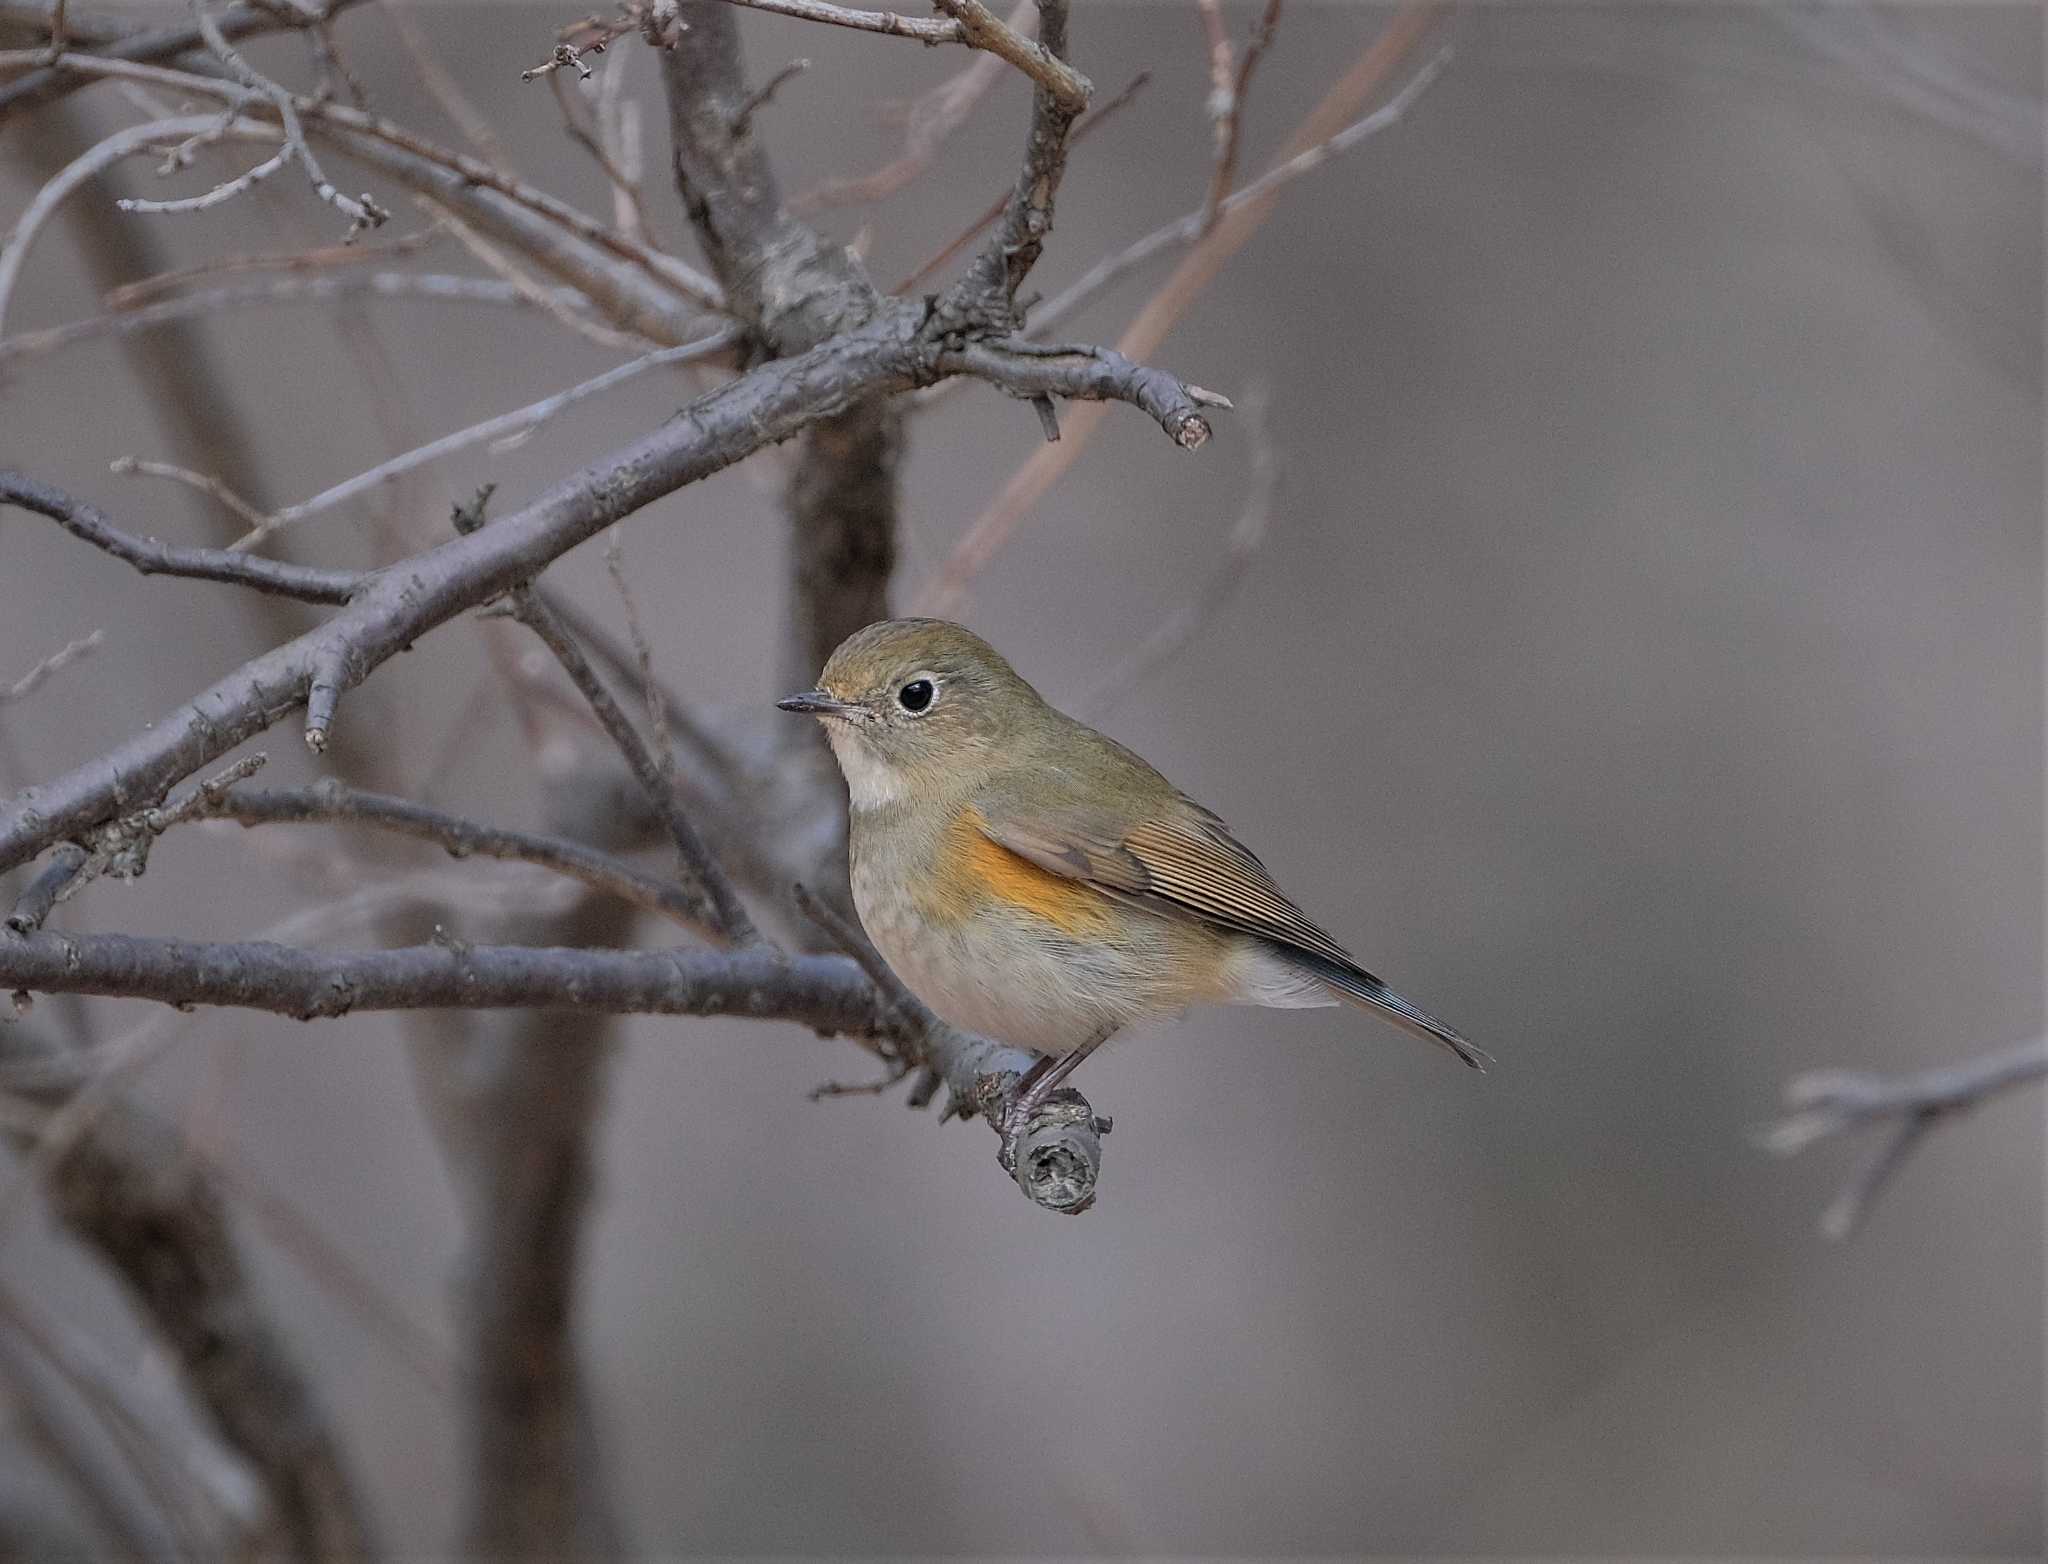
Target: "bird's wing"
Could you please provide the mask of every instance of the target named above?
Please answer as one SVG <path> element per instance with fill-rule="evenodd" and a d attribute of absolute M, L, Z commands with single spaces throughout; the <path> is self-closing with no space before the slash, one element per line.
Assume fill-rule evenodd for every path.
<path fill-rule="evenodd" d="M 1229 834 L 1220 821 L 1195 805 L 1125 826 L 1085 807 L 1024 810 L 982 805 L 983 830 L 992 840 L 1052 873 L 1088 884 L 1159 911 L 1249 934 L 1335 962 L 1350 963 L 1351 957 L 1284 896 L 1260 861 Z"/>
<path fill-rule="evenodd" d="M 1259 859 L 1233 837 L 1221 819 L 1181 794 L 1171 806 L 1131 825 L 1082 804 L 1021 805 L 1011 798 L 978 800 L 978 825 L 991 840 L 1051 873 L 1082 882 L 1146 908 L 1241 933 L 1270 943 L 1282 956 L 1342 995 L 1421 1035 L 1445 1043 L 1469 1064 L 1479 1065 L 1483 1057 L 1455 1031 L 1408 1003 L 1365 969 L 1284 895 Z"/>

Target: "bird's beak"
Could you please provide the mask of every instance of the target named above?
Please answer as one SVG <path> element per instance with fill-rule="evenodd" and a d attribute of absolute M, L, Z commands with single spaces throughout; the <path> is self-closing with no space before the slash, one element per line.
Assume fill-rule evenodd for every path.
<path fill-rule="evenodd" d="M 847 719 L 859 709 L 855 704 L 830 695 L 821 690 L 812 690 L 781 699 L 776 703 L 779 709 L 790 712 L 843 719 Z"/>

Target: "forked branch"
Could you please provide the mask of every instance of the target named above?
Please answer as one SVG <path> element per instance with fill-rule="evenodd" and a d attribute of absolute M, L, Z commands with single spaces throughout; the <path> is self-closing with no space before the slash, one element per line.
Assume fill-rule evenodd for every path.
<path fill-rule="evenodd" d="M 1817 1142 L 1870 1126 L 1887 1125 L 1887 1135 L 1824 1213 L 1821 1228 L 1830 1238 L 1845 1239 L 1857 1230 L 1879 1196 L 1930 1131 L 2015 1088 L 2048 1078 L 2048 1038 L 1952 1065 L 1896 1076 L 1844 1071 L 1813 1072 L 1796 1077 L 1784 1089 L 1789 1114 L 1760 1134 L 1761 1144 L 1778 1155 L 1791 1156 Z"/>

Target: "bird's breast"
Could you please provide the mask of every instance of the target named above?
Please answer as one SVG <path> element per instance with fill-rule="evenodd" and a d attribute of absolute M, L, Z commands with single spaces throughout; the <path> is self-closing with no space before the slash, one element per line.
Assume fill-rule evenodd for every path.
<path fill-rule="evenodd" d="M 850 853 L 854 901 L 868 935 L 904 982 L 941 1017 L 960 1027 L 1028 1048 L 1051 1053 L 1074 1047 L 1142 1016 L 1177 1012 L 1195 999 L 1212 997 L 1219 973 L 1220 943 L 1211 932 L 1119 903 L 1093 887 L 1046 871 L 988 839 L 972 807 L 920 818 L 911 810 L 859 811 L 853 816 Z"/>

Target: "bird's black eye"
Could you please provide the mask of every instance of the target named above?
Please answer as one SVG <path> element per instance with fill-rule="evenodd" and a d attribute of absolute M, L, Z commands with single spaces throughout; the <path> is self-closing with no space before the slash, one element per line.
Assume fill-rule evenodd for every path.
<path fill-rule="evenodd" d="M 908 682 L 898 691 L 898 700 L 903 709 L 912 714 L 921 714 L 929 708 L 936 694 L 934 682 L 930 678 L 919 677 Z"/>

